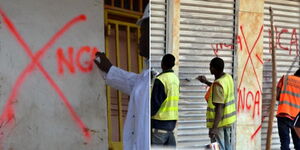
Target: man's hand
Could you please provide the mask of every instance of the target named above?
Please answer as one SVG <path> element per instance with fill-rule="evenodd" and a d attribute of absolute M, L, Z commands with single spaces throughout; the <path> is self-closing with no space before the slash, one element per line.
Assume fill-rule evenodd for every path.
<path fill-rule="evenodd" d="M 202 76 L 199 76 L 195 79 L 197 79 L 201 82 L 209 86 L 210 86 L 213 84 L 207 80 L 206 77 L 201 75 Z"/>
<path fill-rule="evenodd" d="M 107 73 L 111 67 L 112 65 L 112 64 L 108 58 L 106 57 L 105 53 L 98 52 L 95 54 L 96 56 L 94 60 L 95 64 L 97 65 L 99 69 Z M 100 58 L 100 62 L 96 59 L 99 57 Z"/>
<path fill-rule="evenodd" d="M 197 77 L 197 78 L 200 82 L 204 83 L 208 82 L 208 81 L 205 76 L 201 76 L 203 75 Z"/>
<path fill-rule="evenodd" d="M 209 131 L 209 136 L 211 139 L 215 139 L 217 135 L 218 131 L 218 129 L 216 128 L 210 128 Z"/>

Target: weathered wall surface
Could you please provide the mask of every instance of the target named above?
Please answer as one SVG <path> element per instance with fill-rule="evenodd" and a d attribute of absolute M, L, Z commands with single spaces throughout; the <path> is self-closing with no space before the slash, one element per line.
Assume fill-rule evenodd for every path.
<path fill-rule="evenodd" d="M 239 14 L 239 33 L 237 42 L 239 47 L 237 52 L 238 62 L 238 66 L 237 71 L 238 75 L 237 88 L 237 110 L 238 114 L 236 136 L 236 149 L 239 150 L 239 149 L 260 150 L 261 148 L 261 139 L 259 127 L 261 124 L 261 119 L 262 91 L 263 51 L 263 30 L 264 4 L 264 0 L 244 0 L 240 1 Z"/>
<path fill-rule="evenodd" d="M 98 70 L 92 61 L 95 50 L 104 50 L 103 1 L 88 0 L 0 0 L 0 18 L 1 23 L 0 32 L 0 111 L 1 115 L 0 122 L 0 140 L 1 148 L 12 150 L 44 150 L 48 149 L 57 150 L 107 149 L 107 141 L 106 102 L 104 82 Z"/>
<path fill-rule="evenodd" d="M 180 40 L 180 2 L 182 1 L 178 0 L 174 0 L 173 3 L 173 11 L 172 18 L 173 16 L 172 23 L 172 34 L 171 32 L 172 38 L 172 48 L 170 53 L 172 53 L 175 57 L 176 59 L 174 68 L 173 68 L 176 74 L 178 75 L 179 73 L 179 58 Z"/>

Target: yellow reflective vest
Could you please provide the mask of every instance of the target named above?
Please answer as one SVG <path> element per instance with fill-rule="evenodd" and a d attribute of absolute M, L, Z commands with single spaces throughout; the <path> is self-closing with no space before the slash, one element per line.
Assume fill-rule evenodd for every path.
<path fill-rule="evenodd" d="M 213 86 L 214 84 L 218 84 L 222 86 L 224 94 L 224 103 L 225 107 L 222 115 L 222 119 L 220 121 L 218 125 L 218 127 L 222 127 L 231 125 L 232 124 L 236 121 L 237 116 L 236 115 L 236 110 L 234 92 L 234 85 L 232 77 L 228 74 L 225 74 L 220 78 L 214 81 L 214 82 L 211 86 L 210 91 L 210 95 L 208 99 L 208 103 L 206 115 L 207 123 L 207 128 L 212 128 L 214 123 L 215 115 L 215 107 L 213 104 Z"/>
<path fill-rule="evenodd" d="M 179 92 L 179 81 L 178 77 L 173 73 L 175 72 L 167 72 L 158 76 L 156 79 L 160 80 L 161 82 L 164 86 L 165 92 L 167 96 L 163 103 L 162 102 L 161 106 L 158 111 L 153 117 L 152 115 L 152 119 L 159 120 L 178 120 L 178 110 Z"/>

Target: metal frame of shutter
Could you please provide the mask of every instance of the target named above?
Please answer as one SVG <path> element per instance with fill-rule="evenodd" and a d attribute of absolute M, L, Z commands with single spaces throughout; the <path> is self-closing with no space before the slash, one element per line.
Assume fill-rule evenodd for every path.
<path fill-rule="evenodd" d="M 150 44 L 151 54 L 151 67 L 155 70 L 159 72 L 161 71 L 160 64 L 162 56 L 166 53 L 166 43 L 167 33 L 166 35 L 167 27 L 167 0 L 152 0 L 150 1 L 151 5 L 151 15 L 150 19 L 151 25 L 150 24 L 151 32 L 151 37 L 150 41 L 151 45 Z"/>
<path fill-rule="evenodd" d="M 179 76 L 181 81 L 180 90 L 179 115 L 177 140 L 179 149 L 188 148 L 201 148 L 210 142 L 208 135 L 208 130 L 206 127 L 206 109 L 207 105 L 204 97 L 206 90 L 206 86 L 193 78 L 201 74 L 206 76 L 211 82 L 215 78 L 210 74 L 209 67 L 210 60 L 215 57 L 211 44 L 224 43 L 234 45 L 235 25 L 235 0 L 209 0 L 211 1 L 203 0 L 182 0 L 180 8 L 180 34 L 179 67 Z M 225 67 L 224 71 L 229 74 L 233 74 L 234 58 L 234 53 L 233 49 L 225 48 L 218 52 L 218 54 L 225 62 Z M 192 80 L 190 81 L 184 80 L 187 78 Z"/>
<path fill-rule="evenodd" d="M 262 105 L 263 119 L 261 136 L 262 140 L 262 148 L 265 148 L 267 134 L 268 118 L 269 109 L 271 98 L 272 76 L 271 54 L 269 51 L 269 36 L 270 22 L 269 7 L 271 6 L 273 10 L 274 14 L 274 24 L 279 32 L 284 28 L 288 30 L 288 33 L 283 33 L 280 41 L 284 47 L 288 47 L 291 39 L 292 30 L 295 28 L 297 32 L 297 38 L 300 37 L 300 0 L 265 0 L 264 13 L 264 55 L 263 78 L 264 76 L 263 85 L 263 97 L 262 99 L 263 103 Z M 278 82 L 282 75 L 293 74 L 299 67 L 299 56 L 296 55 L 295 50 L 295 44 L 291 55 L 289 55 L 289 52 L 280 48 L 276 48 L 277 70 L 277 80 Z M 277 120 L 275 116 L 273 124 L 272 141 L 272 145 L 271 149 L 280 149 L 280 141 L 278 133 Z M 290 147 L 293 148 L 293 144 L 291 139 Z M 274 29 L 274 39 L 276 36 L 276 32 Z M 277 110 L 277 104 L 275 108 L 276 108 L 275 115 Z M 298 38 L 298 44 L 300 44 Z"/>

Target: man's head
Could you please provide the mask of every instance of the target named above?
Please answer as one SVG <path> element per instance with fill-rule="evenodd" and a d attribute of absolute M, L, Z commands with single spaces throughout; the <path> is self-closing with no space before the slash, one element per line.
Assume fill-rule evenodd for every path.
<path fill-rule="evenodd" d="M 162 70 L 167 70 L 172 69 L 172 68 L 175 64 L 175 57 L 171 54 L 167 54 L 165 55 L 164 55 L 161 62 L 161 66 Z"/>
<path fill-rule="evenodd" d="M 219 58 L 220 57 L 216 57 L 212 59 L 210 63 L 210 70 L 211 74 L 215 74 L 213 75 L 223 73 L 224 69 L 224 63 L 223 59 Z"/>
<path fill-rule="evenodd" d="M 147 7 L 145 9 L 144 14 L 140 20 L 138 20 L 137 24 L 140 25 L 141 37 L 140 35 L 139 44 L 139 52 L 140 56 L 144 57 L 148 59 L 149 59 L 149 35 L 150 37 L 149 32 L 149 7 L 147 4 Z"/>
<path fill-rule="evenodd" d="M 295 76 L 300 77 L 300 69 L 298 69 L 294 74 Z"/>

